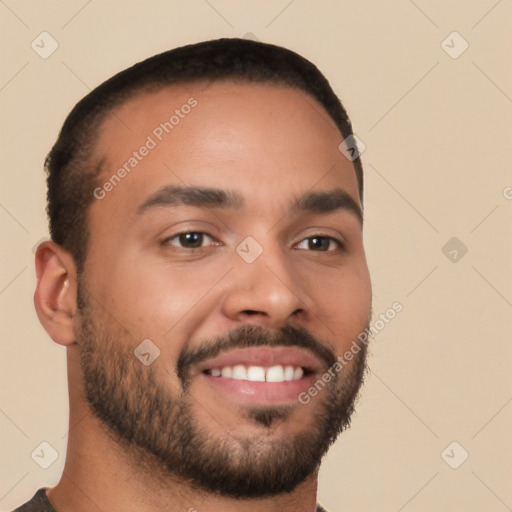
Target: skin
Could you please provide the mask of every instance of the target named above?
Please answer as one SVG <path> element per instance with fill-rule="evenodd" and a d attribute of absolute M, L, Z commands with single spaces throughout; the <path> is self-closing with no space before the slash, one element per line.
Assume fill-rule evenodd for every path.
<path fill-rule="evenodd" d="M 199 347 L 203 341 L 229 332 L 237 327 L 251 325 L 271 331 L 289 325 L 304 327 L 338 355 L 343 354 L 367 324 L 371 305 L 371 286 L 363 245 L 361 223 L 351 210 L 341 209 L 327 213 L 297 212 L 292 209 L 295 199 L 306 193 L 342 189 L 360 206 L 354 166 L 337 149 L 343 137 L 322 107 L 304 93 L 280 86 L 225 83 L 177 85 L 158 92 L 140 94 L 127 101 L 103 124 L 95 153 L 103 162 L 103 184 L 171 113 L 193 96 L 199 103 L 103 200 L 94 200 L 89 211 L 90 242 L 83 276 L 87 293 L 103 320 L 123 329 L 133 348 L 149 337 L 160 349 L 159 368 L 168 374 L 169 391 L 179 395 L 181 385 L 173 371 L 181 349 Z M 83 512 L 97 509 L 111 512 L 192 510 L 202 512 L 315 510 L 318 473 L 314 472 L 291 493 L 258 500 L 241 501 L 200 492 L 171 477 L 160 478 L 136 465 L 136 455 L 114 442 L 90 410 L 85 397 L 77 338 L 77 275 L 72 256 L 53 242 L 44 242 L 36 253 L 37 286 L 34 303 L 41 322 L 54 341 L 67 347 L 70 406 L 70 428 L 65 468 L 60 482 L 47 493 L 57 511 Z M 228 397 L 203 383 L 200 378 L 192 378 L 189 390 L 196 402 L 193 410 L 196 421 L 216 437 L 234 429 L 256 439 L 264 435 L 264 427 L 246 419 L 244 398 Z M 154 208 L 139 216 L 137 209 L 160 188 L 168 185 L 210 187 L 237 192 L 245 202 L 240 209 L 180 205 Z M 294 400 L 290 414 L 265 435 L 285 439 L 311 427 L 322 398 L 321 393 L 306 407 Z M 264 249 L 259 258 L 249 265 L 234 250 L 249 235 Z M 181 249 L 175 235 L 182 232 L 207 232 L 210 236 L 199 249 Z M 343 241 L 344 249 L 329 241 L 327 251 L 310 250 L 307 239 L 318 234 Z"/>

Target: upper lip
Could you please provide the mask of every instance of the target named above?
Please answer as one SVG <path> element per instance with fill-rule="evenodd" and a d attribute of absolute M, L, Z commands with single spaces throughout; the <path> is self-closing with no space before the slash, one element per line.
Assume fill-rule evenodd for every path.
<path fill-rule="evenodd" d="M 216 368 L 231 367 L 237 365 L 270 367 L 278 365 L 300 367 L 314 373 L 320 373 L 322 365 L 318 359 L 309 352 L 299 348 L 289 347 L 271 347 L 263 346 L 243 349 L 233 349 L 197 365 L 197 370 L 199 373 Z"/>

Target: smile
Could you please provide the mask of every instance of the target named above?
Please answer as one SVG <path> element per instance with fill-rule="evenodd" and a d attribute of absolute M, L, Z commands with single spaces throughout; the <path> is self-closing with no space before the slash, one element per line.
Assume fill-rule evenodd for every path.
<path fill-rule="evenodd" d="M 297 347 L 275 347 L 261 346 L 244 349 L 234 349 L 206 361 L 196 367 L 193 373 L 200 381 L 210 389 L 217 401 L 234 401 L 239 404 L 249 404 L 262 406 L 267 405 L 289 404 L 297 401 L 297 396 L 309 387 L 316 376 L 322 373 L 323 365 L 311 352 Z"/>
<path fill-rule="evenodd" d="M 292 381 L 301 379 L 305 373 L 303 368 L 299 366 L 297 367 L 290 365 L 285 366 L 281 365 L 277 365 L 267 368 L 260 366 L 247 366 L 239 365 L 232 366 L 225 366 L 221 368 L 214 368 L 209 370 L 205 370 L 206 373 L 215 377 L 222 377 L 237 380 L 241 380 L 253 382 L 265 382 L 278 383 L 288 381 Z"/>

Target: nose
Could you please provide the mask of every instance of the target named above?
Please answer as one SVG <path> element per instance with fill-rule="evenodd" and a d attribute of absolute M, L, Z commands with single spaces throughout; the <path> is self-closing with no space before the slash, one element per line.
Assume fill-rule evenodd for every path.
<path fill-rule="evenodd" d="M 306 295 L 302 289 L 300 281 L 294 273 L 290 263 L 280 249 L 274 249 L 272 253 L 267 247 L 262 255 L 255 261 L 251 263 L 247 263 L 240 258 L 230 275 L 228 286 L 222 305 L 223 314 L 235 323 L 255 325 L 271 329 L 278 329 L 289 324 L 291 320 L 306 316 L 308 308 Z"/>

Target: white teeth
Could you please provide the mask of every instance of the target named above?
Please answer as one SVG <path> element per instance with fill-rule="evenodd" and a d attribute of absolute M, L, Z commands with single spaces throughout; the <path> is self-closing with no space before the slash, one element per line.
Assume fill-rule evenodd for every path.
<path fill-rule="evenodd" d="M 247 371 L 247 380 L 250 381 L 255 381 L 264 382 L 265 380 L 265 369 L 262 367 L 254 366 L 250 366 Z"/>
<path fill-rule="evenodd" d="M 245 367 L 241 365 L 237 365 L 233 367 L 232 377 L 233 379 L 242 380 L 247 380 L 247 375 L 248 373 Z"/>
<path fill-rule="evenodd" d="M 299 367 L 295 369 L 293 377 L 293 380 L 297 380 L 301 378 L 302 378 L 303 374 L 304 373 L 302 368 L 300 367 Z"/>
<path fill-rule="evenodd" d="M 232 375 L 233 371 L 231 367 L 223 367 L 221 373 L 222 377 L 227 378 L 232 378 Z"/>
<path fill-rule="evenodd" d="M 286 368 L 284 370 L 284 380 L 289 381 L 293 380 L 294 376 L 294 368 L 291 366 L 286 366 Z"/>
<path fill-rule="evenodd" d="M 303 368 L 299 367 L 277 365 L 266 369 L 260 366 L 251 366 L 247 367 L 243 365 L 236 365 L 232 367 L 227 366 L 222 368 L 214 368 L 209 371 L 210 375 L 216 377 L 231 378 L 237 380 L 243 380 L 255 382 L 270 382 L 277 383 L 287 381 L 300 380 L 304 374 Z"/>
<path fill-rule="evenodd" d="M 266 373 L 266 381 L 269 382 L 282 382 L 285 380 L 284 375 L 283 367 L 281 366 L 275 366 L 268 369 Z"/>

